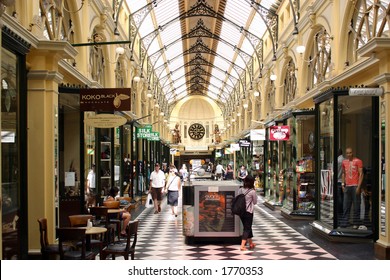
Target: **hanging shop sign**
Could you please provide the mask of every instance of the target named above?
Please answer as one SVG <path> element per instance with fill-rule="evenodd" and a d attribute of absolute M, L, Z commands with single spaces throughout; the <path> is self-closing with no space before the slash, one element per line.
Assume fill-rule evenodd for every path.
<path fill-rule="evenodd" d="M 230 144 L 230 150 L 233 151 L 240 151 L 240 147 L 239 144 L 235 143 L 231 143 L 233 144 Z"/>
<path fill-rule="evenodd" d="M 250 130 L 250 140 L 253 141 L 257 141 L 266 140 L 266 130 L 264 129 L 254 129 Z"/>
<path fill-rule="evenodd" d="M 376 88 L 349 88 L 349 95 L 352 96 L 382 96 L 384 92 L 384 91 L 383 87 L 380 87 Z"/>
<path fill-rule="evenodd" d="M 272 126 L 268 129 L 270 129 L 269 134 L 269 140 L 274 141 L 284 141 L 289 140 L 290 132 L 290 127 L 288 126 Z"/>
<path fill-rule="evenodd" d="M 111 128 L 118 127 L 123 125 L 128 121 L 125 117 L 113 114 L 96 114 L 98 115 L 91 116 L 85 119 L 84 118 L 84 123 L 87 125 L 98 128 Z"/>
<path fill-rule="evenodd" d="M 143 127 L 137 127 L 136 130 L 136 137 L 139 139 L 147 139 L 152 132 L 152 127 L 151 125 L 147 125 Z"/>
<path fill-rule="evenodd" d="M 251 142 L 245 139 L 240 139 L 238 143 L 239 145 L 239 147 L 249 147 L 251 146 Z"/>
<path fill-rule="evenodd" d="M 160 140 L 159 133 L 160 132 L 154 132 L 152 131 L 147 138 L 148 141 L 158 141 Z"/>
<path fill-rule="evenodd" d="M 98 89 L 80 89 L 80 111 L 96 111 L 100 112 L 123 111 L 131 111 L 130 95 L 131 97 L 131 88 L 100 88 Z"/>

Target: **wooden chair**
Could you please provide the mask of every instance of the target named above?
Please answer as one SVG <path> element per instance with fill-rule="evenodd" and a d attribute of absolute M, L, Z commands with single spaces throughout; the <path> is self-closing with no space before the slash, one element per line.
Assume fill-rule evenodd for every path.
<path fill-rule="evenodd" d="M 90 221 L 94 220 L 94 216 L 90 214 L 80 214 L 78 215 L 71 215 L 67 218 L 69 218 L 70 226 L 73 227 L 86 227 L 89 219 Z M 91 247 L 94 248 L 98 248 L 100 254 L 103 247 L 103 242 L 100 240 L 91 238 L 90 243 Z M 80 246 L 81 244 L 82 243 L 78 243 L 77 246 Z M 104 238 L 105 237 L 101 238 L 104 239 Z"/>
<path fill-rule="evenodd" d="M 112 255 L 112 259 L 115 260 L 116 255 L 122 256 L 127 260 L 129 259 L 129 255 L 131 255 L 131 259 L 134 260 L 136 241 L 137 243 L 137 235 L 139 222 L 140 221 L 136 220 L 135 221 L 131 221 L 128 225 L 126 229 L 127 237 L 126 243 L 112 244 L 108 245 L 107 247 L 103 248 L 102 252 L 100 255 L 100 259 L 104 260 L 106 259 L 108 255 Z"/>
<path fill-rule="evenodd" d="M 120 235 L 122 223 L 119 213 L 114 213 L 116 214 L 109 214 L 109 223 L 114 224 L 116 225 L 116 229 L 118 240 L 120 240 Z M 102 205 L 110 209 L 119 209 L 120 207 L 120 201 L 117 201 L 112 200 L 108 201 L 104 201 Z"/>
<path fill-rule="evenodd" d="M 86 229 L 81 228 L 69 227 L 64 227 L 62 228 L 56 228 L 56 232 L 59 239 L 59 243 L 60 259 L 62 260 L 66 259 L 73 260 L 94 260 L 97 254 L 91 251 L 86 251 Z M 66 251 L 64 249 L 64 243 L 70 243 L 76 244 L 81 242 L 80 250 L 76 250 Z"/>
<path fill-rule="evenodd" d="M 60 256 L 59 245 L 57 244 L 50 244 L 48 241 L 48 235 L 47 230 L 48 232 L 47 225 L 47 219 L 45 218 L 41 218 L 37 219 L 38 223 L 39 223 L 40 237 L 41 251 L 42 259 L 44 260 L 48 260 L 55 257 L 59 257 Z M 71 250 L 71 246 L 66 245 L 66 247 L 64 244 L 63 249 L 64 251 L 68 251 Z"/>
<path fill-rule="evenodd" d="M 110 219 L 108 214 L 108 210 L 109 208 L 102 206 L 104 207 L 90 207 L 90 214 L 94 217 L 96 225 L 94 226 L 102 226 L 107 228 L 107 232 L 105 236 L 105 243 L 108 244 L 112 242 L 114 242 L 115 230 L 116 225 L 111 223 L 110 224 Z"/>

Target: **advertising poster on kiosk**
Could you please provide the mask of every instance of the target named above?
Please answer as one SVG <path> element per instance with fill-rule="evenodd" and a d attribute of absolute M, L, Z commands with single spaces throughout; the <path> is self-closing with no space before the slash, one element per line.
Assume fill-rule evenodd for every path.
<path fill-rule="evenodd" d="M 221 191 L 217 192 L 199 191 L 199 201 L 198 205 L 199 213 L 199 233 L 208 233 L 235 232 L 235 220 L 230 208 L 231 201 L 234 196 L 234 191 Z"/>

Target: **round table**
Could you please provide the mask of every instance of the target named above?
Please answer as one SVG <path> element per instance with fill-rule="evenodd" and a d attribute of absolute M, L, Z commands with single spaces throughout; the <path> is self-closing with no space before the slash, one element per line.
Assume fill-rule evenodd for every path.
<path fill-rule="evenodd" d="M 103 227 L 82 227 L 86 229 L 86 250 L 89 251 L 91 250 L 91 237 L 92 235 L 101 234 L 107 232 L 107 228 Z"/>

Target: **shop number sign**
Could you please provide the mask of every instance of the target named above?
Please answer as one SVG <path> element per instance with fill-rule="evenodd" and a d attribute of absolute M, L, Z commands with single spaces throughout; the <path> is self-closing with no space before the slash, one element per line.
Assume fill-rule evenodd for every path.
<path fill-rule="evenodd" d="M 269 138 L 269 140 L 274 141 L 284 141 L 289 140 L 290 132 L 290 127 L 288 126 L 272 126 L 268 129 L 270 129 Z"/>

